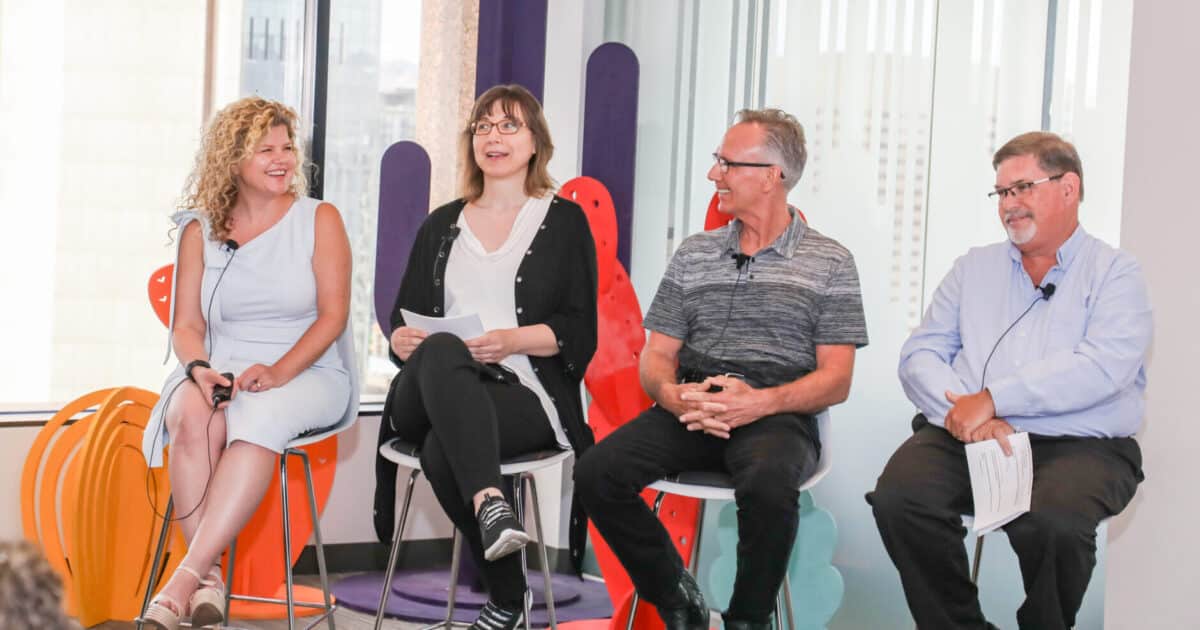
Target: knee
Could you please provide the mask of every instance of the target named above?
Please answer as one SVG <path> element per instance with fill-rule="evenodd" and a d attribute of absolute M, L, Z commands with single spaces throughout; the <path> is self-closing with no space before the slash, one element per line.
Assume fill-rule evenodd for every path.
<path fill-rule="evenodd" d="M 876 488 L 865 496 L 866 500 L 871 506 L 876 519 L 881 523 L 895 517 L 910 513 L 925 503 L 919 495 L 918 490 L 915 485 L 905 480 L 892 478 L 886 471 L 877 481 Z"/>
<path fill-rule="evenodd" d="M 574 469 L 574 481 L 576 490 L 585 506 L 593 505 L 618 493 L 620 487 L 616 479 L 609 474 L 614 468 L 614 458 L 607 448 L 601 442 L 589 448 L 586 452 L 576 463 Z"/>
<path fill-rule="evenodd" d="M 795 512 L 799 506 L 799 466 L 790 461 L 759 461 L 734 476 L 735 496 L 739 508 L 770 513 Z"/>
<path fill-rule="evenodd" d="M 1096 525 L 1087 521 L 1072 511 L 1060 509 L 1040 509 L 1028 513 L 1010 523 L 1005 529 L 1014 544 L 1032 543 L 1041 548 L 1050 547 L 1079 548 L 1095 550 Z"/>
<path fill-rule="evenodd" d="M 471 361 L 471 355 L 463 340 L 451 333 L 439 332 L 428 336 L 414 350 L 407 363 L 410 367 L 419 369 L 421 373 L 451 368 L 460 364 Z"/>
<path fill-rule="evenodd" d="M 200 402 L 197 395 L 197 400 L 174 406 L 167 415 L 166 424 L 172 447 L 186 450 L 197 449 L 206 449 L 211 440 L 224 439 L 223 414 L 214 415 L 212 409 Z"/>

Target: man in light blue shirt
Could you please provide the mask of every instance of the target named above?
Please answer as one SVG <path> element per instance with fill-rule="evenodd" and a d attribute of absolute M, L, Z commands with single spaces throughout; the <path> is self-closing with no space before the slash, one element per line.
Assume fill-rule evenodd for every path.
<path fill-rule="evenodd" d="M 1071 628 L 1095 564 L 1095 529 L 1100 521 L 1124 509 L 1142 478 L 1140 450 L 1132 437 L 1143 421 L 1144 361 L 1152 333 L 1151 310 L 1140 269 L 1133 257 L 1089 235 L 1078 222 L 1078 206 L 1083 197 L 1082 169 L 1075 147 L 1052 133 L 1034 132 L 1015 137 L 995 154 L 996 184 L 993 193 L 1009 241 L 972 249 L 958 260 L 936 291 L 923 320 L 901 349 L 899 376 L 906 394 L 921 412 L 913 421 L 914 435 L 891 457 L 869 499 L 884 543 L 899 572 L 911 612 L 921 630 L 987 628 L 968 569 L 960 517 L 974 509 L 963 443 L 994 439 L 1009 453 L 1007 437 L 1018 430 L 1031 434 L 1034 480 L 1031 511 L 1004 527 L 1020 563 L 1027 598 L 1016 613 L 1020 628 L 1061 629 Z"/>

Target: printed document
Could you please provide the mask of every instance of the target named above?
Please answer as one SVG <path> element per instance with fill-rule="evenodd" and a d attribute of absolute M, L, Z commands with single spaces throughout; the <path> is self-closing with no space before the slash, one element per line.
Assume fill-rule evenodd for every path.
<path fill-rule="evenodd" d="M 485 332 L 480 318 L 477 313 L 447 318 L 430 317 L 418 314 L 406 309 L 400 309 L 405 322 L 408 326 L 422 330 L 429 334 L 440 332 L 447 332 L 455 335 L 464 340 L 472 339 L 480 336 Z"/>
<path fill-rule="evenodd" d="M 1013 452 L 1012 456 L 1006 456 L 995 439 L 965 445 L 974 504 L 974 530 L 979 535 L 991 532 L 1030 510 L 1032 485 L 1032 455 L 1028 432 L 1020 432 L 1007 436 Z"/>

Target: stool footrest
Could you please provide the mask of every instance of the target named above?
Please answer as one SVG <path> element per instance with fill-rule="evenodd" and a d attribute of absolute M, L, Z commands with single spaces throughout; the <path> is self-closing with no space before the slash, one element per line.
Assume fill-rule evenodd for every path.
<path fill-rule="evenodd" d="M 233 600 L 248 601 L 252 602 L 274 604 L 286 606 L 288 602 L 286 599 L 244 595 L 230 594 L 229 599 Z M 326 605 L 322 603 L 295 600 L 292 605 L 299 607 L 325 609 Z M 331 611 L 337 608 L 337 604 L 333 603 L 328 609 Z"/>

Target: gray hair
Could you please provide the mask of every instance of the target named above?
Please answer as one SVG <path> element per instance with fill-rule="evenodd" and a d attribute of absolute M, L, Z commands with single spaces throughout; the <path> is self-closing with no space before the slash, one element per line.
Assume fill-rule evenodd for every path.
<path fill-rule="evenodd" d="M 799 181 L 805 166 L 807 158 L 804 129 L 799 121 L 792 115 L 779 109 L 769 108 L 760 110 L 750 109 L 741 109 L 736 116 L 736 123 L 752 123 L 762 127 L 765 134 L 765 147 L 776 154 L 781 163 L 780 166 L 783 173 L 782 184 L 789 192 Z"/>

